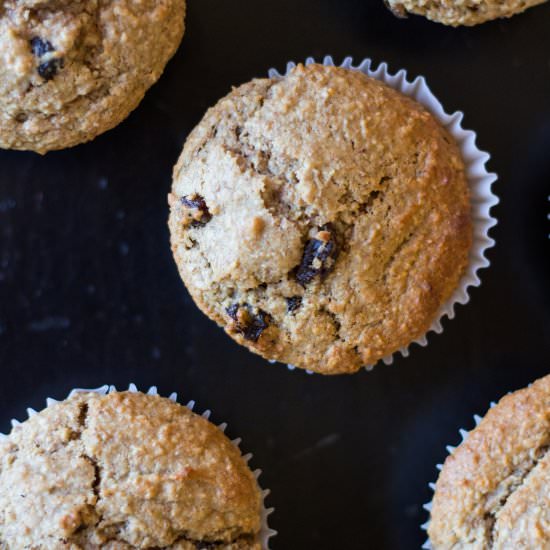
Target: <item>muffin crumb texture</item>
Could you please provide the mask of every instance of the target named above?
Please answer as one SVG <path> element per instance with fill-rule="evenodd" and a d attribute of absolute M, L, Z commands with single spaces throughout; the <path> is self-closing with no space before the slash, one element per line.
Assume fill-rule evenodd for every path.
<path fill-rule="evenodd" d="M 217 427 L 185 408 L 164 398 L 136 393 L 121 392 L 103 396 L 93 393 L 81 394 L 48 408 L 15 428 L 7 439 L 0 442 L 0 549 L 7 550 L 30 548 L 39 550 L 144 549 L 202 550 L 218 548 L 222 550 L 260 550 L 261 544 L 257 541 L 261 525 L 261 495 L 255 479 L 239 452 Z"/>
<path fill-rule="evenodd" d="M 457 549 L 502 550 L 515 550 L 519 549 L 542 550 L 550 547 L 550 376 L 546 376 L 527 388 L 505 397 L 493 408 L 460 446 L 447 458 L 436 485 L 428 533 L 434 550 Z"/>
<path fill-rule="evenodd" d="M 408 13 L 422 15 L 433 21 L 452 26 L 472 26 L 495 19 L 509 17 L 522 12 L 531 7 L 542 3 L 547 0 L 464 0 L 460 1 L 454 0 L 384 0 L 393 13 L 400 18 L 406 17 Z"/>
<path fill-rule="evenodd" d="M 466 268 L 472 236 L 468 185 L 458 147 L 443 127 L 423 107 L 381 83 L 358 72 L 319 65 L 297 66 L 287 77 L 255 80 L 235 89 L 210 110 L 189 137 L 174 172 L 174 183 L 169 199 L 172 249 L 182 277 L 198 306 L 240 343 L 265 357 L 327 374 L 353 372 L 398 350 L 426 333 L 443 303 L 451 296 Z"/>
<path fill-rule="evenodd" d="M 87 0 L 67 1 L 6 0 L 0 7 L 0 51 L 3 59 L 0 65 L 0 148 L 32 150 L 42 153 L 71 146 L 90 140 L 121 122 L 138 104 L 147 90 L 160 76 L 167 62 L 178 46 L 184 31 L 185 0 Z"/>

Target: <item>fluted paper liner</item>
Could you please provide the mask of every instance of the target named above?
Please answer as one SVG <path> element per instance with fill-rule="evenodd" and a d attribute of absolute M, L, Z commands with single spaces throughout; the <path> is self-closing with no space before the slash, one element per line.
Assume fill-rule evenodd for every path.
<path fill-rule="evenodd" d="M 353 71 L 359 71 L 382 82 L 423 105 L 447 130 L 454 138 L 460 150 L 464 162 L 470 191 L 471 213 L 473 228 L 473 239 L 468 266 L 457 288 L 449 300 L 441 307 L 428 331 L 421 337 L 411 342 L 424 346 L 428 345 L 427 336 L 431 331 L 440 334 L 443 330 L 442 321 L 445 316 L 452 320 L 455 315 L 455 305 L 469 303 L 469 287 L 478 287 L 481 283 L 478 270 L 489 267 L 490 263 L 486 256 L 486 251 L 496 243 L 489 235 L 489 230 L 497 224 L 497 220 L 490 214 L 490 209 L 498 203 L 499 199 L 492 191 L 492 184 L 497 180 L 497 175 L 487 171 L 486 165 L 490 158 L 488 153 L 480 150 L 476 145 L 477 134 L 471 130 L 465 130 L 462 126 L 463 113 L 459 111 L 450 114 L 446 113 L 442 105 L 429 88 L 423 76 L 418 76 L 412 81 L 408 79 L 407 73 L 403 68 L 394 74 L 388 70 L 388 65 L 384 62 L 375 67 L 371 59 L 365 59 L 355 66 L 351 57 L 346 57 L 340 66 Z M 273 68 L 268 73 L 270 78 L 280 78 L 289 73 L 297 64 L 293 62 L 288 62 L 284 74 Z M 400 352 L 403 357 L 409 356 L 409 345 L 381 359 L 387 365 L 393 364 L 394 354 Z M 322 63 L 326 66 L 336 66 L 331 56 L 325 56 Z M 305 60 L 306 65 L 317 62 L 311 57 Z M 371 370 L 375 365 L 368 365 L 366 369 Z M 288 367 L 293 370 L 293 366 Z"/>
<path fill-rule="evenodd" d="M 269 539 L 278 533 L 268 526 L 268 516 L 273 513 L 274 508 L 266 508 L 265 501 L 270 492 L 269 490 L 265 490 L 260 487 L 262 498 L 261 521 L 261 529 L 256 542 L 260 542 L 263 550 L 269 550 Z M 118 391 L 114 385 L 105 385 L 98 388 L 92 389 L 82 389 L 78 388 L 71 390 L 67 398 L 72 396 L 77 393 L 86 393 L 93 392 L 104 395 Z M 145 393 L 149 395 L 159 395 L 156 386 L 152 386 Z M 61 401 L 51 398 L 46 398 L 46 406 L 48 407 Z M 241 437 L 231 441 L 234 446 L 240 451 Z M 259 468 L 253 471 L 253 473 L 259 486 L 259 478 L 262 472 Z M 247 464 L 254 456 L 250 453 L 244 455 L 240 454 Z M 185 406 L 192 412 L 196 404 L 195 401 L 189 401 Z M 130 384 L 127 391 L 135 393 L 139 391 L 135 384 Z M 167 397 L 171 400 L 178 403 L 177 393 L 173 392 Z M 39 412 L 31 408 L 27 408 L 27 413 L 29 418 Z M 200 415 L 204 418 L 208 420 L 211 414 L 211 410 L 206 410 Z M 228 425 L 225 422 L 217 426 L 224 433 Z M 11 419 L 12 427 L 22 424 L 17 419 Z M 9 436 L 0 432 L 0 439 L 4 439 Z"/>

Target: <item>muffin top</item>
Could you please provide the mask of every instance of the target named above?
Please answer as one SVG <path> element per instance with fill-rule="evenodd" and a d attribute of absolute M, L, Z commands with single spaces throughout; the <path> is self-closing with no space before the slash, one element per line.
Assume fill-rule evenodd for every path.
<path fill-rule="evenodd" d="M 466 267 L 472 234 L 468 188 L 459 149 L 445 129 L 420 105 L 378 81 L 352 70 L 318 65 L 298 66 L 283 78 L 259 79 L 238 87 L 211 109 L 190 135 L 175 169 L 169 221 L 174 255 L 184 282 L 199 307 L 239 342 L 266 357 L 327 374 L 356 371 L 403 347 L 427 331 L 442 304 L 450 297 Z"/>
<path fill-rule="evenodd" d="M 91 139 L 119 123 L 137 106 L 146 91 L 158 78 L 181 40 L 184 26 L 185 0 L 120 0 L 116 1 L 62 0 L 5 0 L 0 8 L 0 147 L 33 150 L 41 153 L 74 145 Z"/>
<path fill-rule="evenodd" d="M 456 27 L 461 25 L 472 26 L 497 18 L 510 17 L 523 11 L 530 7 L 544 2 L 546 0 L 467 0 L 463 1 L 451 0 L 384 0 L 393 12 L 400 17 L 405 17 L 408 12 L 424 16 L 431 20 Z"/>
<path fill-rule="evenodd" d="M 433 549 L 459 549 L 464 548 L 495 549 L 516 549 L 520 548 L 539 549 L 550 547 L 550 404 L 550 375 L 539 380 L 529 387 L 504 397 L 446 460 L 436 485 L 428 531 Z"/>
<path fill-rule="evenodd" d="M 46 409 L 14 428 L 7 439 L 0 441 L 0 549 L 9 550 L 28 548 L 49 550 L 102 548 L 114 550 L 164 548 L 178 550 L 217 548 L 228 550 L 261 549 L 256 540 L 261 524 L 261 495 L 254 477 L 237 449 L 218 428 L 186 408 L 162 397 L 124 392 L 99 395 L 95 393 L 79 394 Z"/>

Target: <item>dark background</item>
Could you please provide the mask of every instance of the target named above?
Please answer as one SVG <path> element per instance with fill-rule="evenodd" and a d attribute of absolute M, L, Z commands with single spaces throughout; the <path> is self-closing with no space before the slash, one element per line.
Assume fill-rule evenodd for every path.
<path fill-rule="evenodd" d="M 418 549 L 424 538 L 418 526 L 427 519 L 421 505 L 431 498 L 427 483 L 436 477 L 435 464 L 445 459 L 445 445 L 459 442 L 458 429 L 473 427 L 472 414 L 485 412 L 489 402 L 549 372 L 550 324 L 548 196 L 550 192 L 550 4 L 534 8 L 520 16 L 472 28 L 452 29 L 418 18 L 396 20 L 378 0 L 189 0 L 186 37 L 162 79 L 147 95 L 140 107 L 120 126 L 88 144 L 46 156 L 4 151 L 0 155 L 0 430 L 8 431 L 10 417 L 24 418 L 25 406 L 42 407 L 45 396 L 64 397 L 70 388 L 134 382 L 143 388 L 156 384 L 163 393 L 178 391 L 183 400 L 196 399 L 201 409 L 213 408 L 213 420 L 229 422 L 229 435 L 244 437 L 244 450 L 254 452 L 253 466 L 263 468 L 262 485 L 273 490 L 267 504 L 277 507 L 270 524 L 279 531 L 272 549 Z M 493 188 L 502 201 L 493 211 L 500 223 L 491 233 L 498 245 L 488 253 L 493 266 L 482 272 L 482 287 L 471 292 L 471 304 L 458 307 L 456 320 L 445 322 L 443 335 L 430 335 L 428 348 L 413 347 L 410 357 L 357 375 L 326 378 L 271 365 L 234 343 L 194 306 L 179 279 L 168 243 L 166 196 L 170 187 L 172 169 L 187 134 L 207 108 L 237 84 L 266 74 L 271 65 L 283 70 L 287 61 L 327 55 L 388 61 L 391 69 L 407 68 L 411 77 L 422 73 L 448 111 L 464 110 L 464 126 L 477 130 L 479 146 L 493 153 L 488 168 L 501 176 Z"/>

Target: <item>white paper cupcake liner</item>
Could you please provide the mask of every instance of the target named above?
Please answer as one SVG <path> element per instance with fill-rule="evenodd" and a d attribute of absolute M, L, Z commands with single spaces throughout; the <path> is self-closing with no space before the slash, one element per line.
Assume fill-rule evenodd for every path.
<path fill-rule="evenodd" d="M 393 74 L 389 71 L 387 63 L 383 62 L 374 68 L 371 59 L 366 59 L 354 66 L 352 57 L 346 57 L 339 66 L 351 70 L 361 72 L 384 83 L 421 104 L 446 128 L 458 144 L 466 169 L 466 176 L 469 183 L 473 229 L 473 240 L 467 269 L 451 298 L 441 307 L 428 331 L 421 337 L 395 352 L 381 359 L 387 365 L 392 364 L 396 353 L 400 353 L 404 357 L 409 356 L 409 346 L 414 343 L 424 346 L 428 344 L 427 337 L 430 332 L 441 333 L 443 330 L 442 321 L 444 317 L 454 318 L 456 305 L 469 303 L 469 287 L 481 286 L 478 270 L 489 267 L 490 263 L 486 256 L 486 251 L 495 245 L 495 241 L 489 236 L 489 230 L 497 224 L 497 220 L 490 213 L 490 209 L 498 203 L 499 199 L 492 191 L 492 185 L 497 179 L 497 175 L 487 171 L 486 165 L 490 158 L 488 153 L 480 150 L 476 145 L 477 134 L 471 130 L 465 130 L 462 126 L 463 113 L 459 111 L 450 114 L 446 113 L 442 105 L 429 88 L 424 77 L 420 75 L 410 82 L 404 68 Z M 288 62 L 284 74 L 273 68 L 268 72 L 270 78 L 281 78 L 286 75 L 297 65 L 293 62 Z M 336 66 L 331 56 L 325 56 L 322 63 L 326 66 Z M 310 57 L 305 60 L 306 65 L 316 63 L 314 58 Z M 375 365 L 367 365 L 365 370 L 371 370 Z M 293 366 L 288 366 L 293 371 Z"/>
<path fill-rule="evenodd" d="M 262 519 L 261 529 L 256 542 L 261 543 L 262 550 L 269 550 L 269 539 L 278 533 L 269 527 L 268 522 L 268 517 L 274 512 L 274 508 L 267 508 L 265 502 L 266 499 L 270 493 L 270 490 L 260 488 L 262 499 L 261 521 Z M 93 392 L 104 395 L 118 391 L 114 385 L 105 385 L 98 388 L 92 389 L 82 389 L 78 388 L 71 390 L 67 398 L 72 396 L 77 393 L 86 393 Z M 243 455 L 240 447 L 242 439 L 237 437 L 230 442 L 240 451 L 243 459 L 248 464 L 253 457 L 251 453 Z M 156 386 L 151 386 L 145 393 L 149 395 L 159 395 Z M 48 397 L 46 400 L 46 408 L 58 402 L 58 400 Z M 127 391 L 134 393 L 139 391 L 135 384 L 130 384 Z M 211 410 L 206 410 L 200 415 L 208 421 L 211 414 Z M 260 469 L 255 469 L 253 473 L 259 485 L 259 478 L 262 472 Z M 171 400 L 178 403 L 177 393 L 173 392 L 167 397 Z M 189 410 L 193 411 L 196 403 L 192 400 L 185 405 Z M 31 408 L 27 408 L 27 413 L 29 418 L 39 412 Z M 222 423 L 217 426 L 224 433 L 228 423 Z M 15 419 L 11 420 L 12 428 L 22 423 Z M 9 436 L 0 432 L 0 439 L 4 439 Z"/>
<path fill-rule="evenodd" d="M 475 426 L 469 431 L 465 429 L 459 429 L 461 440 L 456 446 L 449 445 L 445 446 L 449 456 L 454 452 L 457 447 L 466 441 L 471 431 L 479 425 L 483 418 L 475 413 L 473 416 Z M 421 507 L 428 512 L 429 516 L 432 508 L 432 500 Z M 426 550 L 433 550 L 432 546 L 428 538 L 421 548 Z M 425 523 L 420 526 L 422 530 L 427 533 L 430 521 L 430 517 L 428 519 Z M 435 492 L 436 482 L 431 482 L 428 484 L 431 491 Z M 436 469 L 441 472 L 443 465 L 442 463 L 436 465 Z M 495 402 L 491 402 L 489 408 L 493 408 L 496 404 Z"/>

